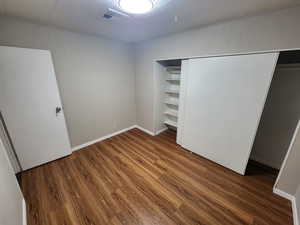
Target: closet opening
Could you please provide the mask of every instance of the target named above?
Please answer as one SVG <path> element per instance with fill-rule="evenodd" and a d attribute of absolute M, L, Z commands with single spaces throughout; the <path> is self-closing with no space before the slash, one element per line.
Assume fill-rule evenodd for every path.
<path fill-rule="evenodd" d="M 284 51 L 280 53 L 266 101 L 254 142 L 246 172 L 247 175 L 258 175 L 262 173 L 270 173 L 270 182 L 275 183 L 277 176 L 286 156 L 290 144 L 299 119 L 300 111 L 300 50 L 295 51 Z M 254 169 L 258 166 L 261 169 Z"/>
<path fill-rule="evenodd" d="M 155 123 L 154 125 L 155 129 L 155 133 L 158 134 L 165 130 L 170 129 L 177 132 L 179 109 L 180 90 L 181 82 L 181 59 L 176 59 L 174 60 L 165 60 L 157 61 L 154 66 L 155 82 L 155 94 L 156 92 L 155 101 Z"/>

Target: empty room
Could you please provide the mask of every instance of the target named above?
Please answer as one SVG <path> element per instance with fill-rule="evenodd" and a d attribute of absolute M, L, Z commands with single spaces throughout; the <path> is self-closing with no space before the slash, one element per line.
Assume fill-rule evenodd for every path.
<path fill-rule="evenodd" d="M 300 2 L 296 0 L 230 0 L 226 1 L 206 0 L 0 0 L 0 225 L 300 225 Z"/>

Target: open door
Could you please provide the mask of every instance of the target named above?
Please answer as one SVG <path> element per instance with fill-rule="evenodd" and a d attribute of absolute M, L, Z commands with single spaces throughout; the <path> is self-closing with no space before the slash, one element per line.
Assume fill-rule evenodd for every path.
<path fill-rule="evenodd" d="M 50 52 L 45 50 L 28 49 L 8 47 L 0 47 L 0 109 L 15 150 L 19 159 L 22 169 L 25 170 L 71 154 L 71 149 L 58 89 L 53 65 Z"/>
<path fill-rule="evenodd" d="M 244 175 L 252 146 L 263 109 L 278 57 L 278 53 L 266 53 L 264 54 L 252 54 L 191 59 L 184 63 L 183 68 L 184 92 L 180 94 L 184 97 L 182 105 L 185 108 L 180 110 L 180 121 L 178 141 L 183 147 L 215 162 Z"/>

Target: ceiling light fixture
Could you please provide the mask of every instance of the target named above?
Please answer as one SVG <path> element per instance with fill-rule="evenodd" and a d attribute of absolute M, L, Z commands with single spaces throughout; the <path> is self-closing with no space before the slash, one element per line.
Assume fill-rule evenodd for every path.
<path fill-rule="evenodd" d="M 153 4 L 152 0 L 119 0 L 119 7 L 123 10 L 128 13 L 135 14 L 143 14 L 148 12 L 152 10 L 154 5 Z"/>

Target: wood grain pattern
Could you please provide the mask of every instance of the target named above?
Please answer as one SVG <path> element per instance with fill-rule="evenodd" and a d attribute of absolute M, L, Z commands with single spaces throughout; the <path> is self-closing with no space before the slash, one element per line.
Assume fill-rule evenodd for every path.
<path fill-rule="evenodd" d="M 133 129 L 127 132 L 98 143 L 75 152 L 70 156 L 21 173 L 21 186 L 28 205 L 28 225 L 143 225 L 155 224 L 160 225 L 195 225 L 289 225 L 293 224 L 290 202 L 272 193 L 272 186 L 276 176 L 272 171 L 258 169 L 257 165 L 250 165 L 248 169 L 248 175 L 243 177 L 223 167 L 183 149 L 175 143 L 175 132 L 169 130 L 155 137 L 149 135 L 137 129 Z"/>

